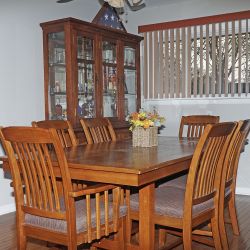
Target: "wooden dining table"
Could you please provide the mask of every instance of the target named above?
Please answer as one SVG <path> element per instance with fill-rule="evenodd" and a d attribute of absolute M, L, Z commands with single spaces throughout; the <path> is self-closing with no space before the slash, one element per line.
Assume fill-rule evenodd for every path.
<path fill-rule="evenodd" d="M 167 137 L 159 136 L 159 145 L 154 147 L 147 148 L 139 147 L 133 147 L 131 140 L 77 146 L 65 149 L 65 154 L 67 159 L 71 177 L 74 179 L 84 180 L 129 186 L 138 187 L 139 191 L 139 246 L 128 244 L 127 249 L 137 249 L 150 250 L 154 249 L 154 224 L 152 219 L 154 208 L 154 191 L 156 181 L 168 176 L 178 173 L 189 168 L 190 164 L 197 142 L 196 140 L 180 139 L 177 137 Z M 8 159 L 1 157 L 3 164 L 4 170 L 8 170 Z M 56 162 L 54 167 L 57 172 Z"/>

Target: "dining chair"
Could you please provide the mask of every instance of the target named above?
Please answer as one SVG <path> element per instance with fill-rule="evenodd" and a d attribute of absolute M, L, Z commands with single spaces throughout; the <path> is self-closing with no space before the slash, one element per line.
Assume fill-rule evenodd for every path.
<path fill-rule="evenodd" d="M 192 231 L 210 220 L 211 224 L 212 235 L 214 242 L 215 249 L 222 249 L 219 228 L 219 209 L 218 211 L 220 193 L 221 177 L 223 169 L 223 163 L 232 134 L 236 124 L 231 122 L 226 123 L 220 123 L 213 125 L 207 125 L 199 140 L 192 158 L 187 179 L 186 189 L 183 189 L 169 186 L 161 187 L 155 189 L 155 207 L 152 218 L 154 224 L 166 227 L 167 231 L 183 237 L 183 245 L 185 250 L 192 250 Z M 139 215 L 138 211 L 139 207 L 139 201 L 138 194 L 131 194 L 128 205 L 130 206 L 128 218 L 138 221 Z M 127 222 L 127 231 L 131 225 Z M 129 233 L 127 241 L 130 242 Z"/>
<path fill-rule="evenodd" d="M 214 124 L 218 123 L 220 118 L 219 116 L 203 115 L 191 115 L 189 116 L 182 116 L 179 129 L 179 138 L 181 138 L 185 137 L 190 139 L 193 138 L 200 138 L 207 124 Z M 184 137 L 184 132 L 186 132 Z"/>
<path fill-rule="evenodd" d="M 31 123 L 33 127 L 45 128 L 46 129 L 52 128 L 56 129 L 59 138 L 62 146 L 64 147 L 62 148 L 66 148 L 74 146 L 78 146 L 78 142 L 76 137 L 72 126 L 70 122 L 66 120 L 43 120 L 39 121 L 34 121 Z M 78 190 L 82 189 L 86 186 L 86 182 L 78 180 L 74 180 L 72 183 L 74 191 L 75 190 L 79 189 Z M 58 182 L 58 185 L 60 185 L 60 182 Z"/>
<path fill-rule="evenodd" d="M 225 208 L 228 208 L 229 214 L 230 223 L 232 226 L 233 232 L 236 236 L 240 234 L 239 230 L 235 200 L 235 195 L 237 176 L 239 161 L 242 150 L 244 147 L 246 139 L 250 130 L 250 120 L 246 120 L 242 121 L 239 121 L 232 138 L 230 143 L 228 149 L 224 163 L 226 165 L 224 173 L 222 177 L 221 193 L 220 202 L 220 211 L 219 209 L 220 214 L 219 219 L 220 217 L 220 229 L 222 240 L 223 245 L 223 249 L 229 249 L 225 227 L 225 217 L 224 219 L 225 214 L 224 212 Z"/>
<path fill-rule="evenodd" d="M 184 138 L 193 139 L 199 139 L 203 132 L 207 124 L 214 124 L 218 123 L 220 118 L 219 116 L 203 115 L 191 115 L 189 116 L 182 116 L 180 124 L 179 133 L 179 137 L 180 139 Z M 187 175 L 185 171 L 184 173 L 180 173 L 176 178 L 176 176 L 171 179 L 169 179 L 161 184 L 161 186 L 168 186 L 185 187 L 187 178 Z M 183 135 L 186 131 L 185 136 L 183 136 Z"/>
<path fill-rule="evenodd" d="M 224 209 L 228 207 L 230 223 L 232 226 L 233 232 L 235 235 L 239 235 L 239 229 L 236 210 L 235 197 L 237 174 L 240 156 L 246 140 L 248 134 L 250 130 L 250 120 L 245 120 L 243 121 L 239 121 L 231 139 L 224 162 L 226 170 L 225 174 L 222 178 L 220 205 L 219 204 L 220 212 L 220 228 L 222 239 L 222 243 L 224 244 L 223 249 L 228 249 L 228 245 L 225 228 Z M 185 189 L 187 180 L 187 174 L 177 178 L 169 181 L 166 185 L 168 186 Z M 164 235 L 160 237 L 164 237 Z"/>
<path fill-rule="evenodd" d="M 97 143 L 112 141 L 116 141 L 116 135 L 112 125 L 108 118 L 83 118 L 79 120 L 81 121 L 80 122 L 84 131 L 86 138 L 88 144 L 92 144 Z"/>
<path fill-rule="evenodd" d="M 64 151 L 57 133 L 55 129 L 47 129 L 27 127 L 8 127 L 2 129 L 2 138 L 5 144 L 13 180 L 16 208 L 16 218 L 18 249 L 22 250 L 27 248 L 27 237 L 29 237 L 67 246 L 69 250 L 76 250 L 78 245 L 85 243 L 91 243 L 105 249 L 124 249 L 123 230 L 123 222 L 126 211 L 126 206 L 120 206 L 120 187 L 106 184 L 98 184 L 82 190 L 74 192 L 72 188 L 71 179 Z M 63 196 L 60 198 L 56 182 L 56 178 L 59 174 L 62 178 L 63 184 Z M 106 240 L 104 237 L 117 232 L 120 236 L 119 241 Z M 55 169 L 53 166 L 53 162 L 57 162 Z M 23 184 L 25 188 L 25 194 L 23 191 Z M 113 196 L 109 195 L 111 191 Z"/>
<path fill-rule="evenodd" d="M 40 121 L 33 121 L 32 124 L 33 127 L 45 128 L 47 129 L 51 128 L 55 128 L 57 132 L 61 143 L 64 148 L 72 146 L 77 146 L 78 144 L 77 139 L 74 132 L 73 128 L 70 122 L 66 120 L 42 120 Z"/>

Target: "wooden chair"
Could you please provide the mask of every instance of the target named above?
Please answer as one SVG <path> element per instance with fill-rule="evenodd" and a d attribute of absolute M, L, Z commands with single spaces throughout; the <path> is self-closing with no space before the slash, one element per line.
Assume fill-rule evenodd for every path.
<path fill-rule="evenodd" d="M 64 148 L 78 145 L 77 139 L 74 132 L 73 128 L 70 122 L 69 121 L 61 120 L 44 120 L 40 121 L 33 121 L 32 124 L 33 127 L 46 128 L 44 129 L 55 128 L 57 132 L 61 143 Z"/>
<path fill-rule="evenodd" d="M 188 138 L 200 138 L 207 124 L 215 124 L 219 122 L 219 116 L 201 115 L 192 115 L 190 116 L 182 116 L 181 122 L 180 123 L 179 134 L 179 138 L 187 137 Z M 187 131 L 186 136 L 183 136 L 183 134 L 186 127 Z"/>
<path fill-rule="evenodd" d="M 211 226 L 214 243 L 216 249 L 222 249 L 219 230 L 219 203 L 221 179 L 223 168 L 223 163 L 230 139 L 233 131 L 235 127 L 235 123 L 218 123 L 220 124 L 206 126 L 204 132 L 199 140 L 192 159 L 187 180 L 186 189 L 168 187 L 160 187 L 155 190 L 155 208 L 153 216 L 153 220 L 155 224 L 166 227 L 167 231 L 183 237 L 184 250 L 188 250 L 192 249 L 192 232 L 207 221 L 211 221 Z M 139 217 L 138 211 L 139 203 L 138 194 L 132 194 L 129 200 L 130 209 L 128 217 L 137 221 Z M 128 242 L 130 242 L 129 233 L 128 235 Z M 130 226 L 128 222 L 128 231 Z"/>
<path fill-rule="evenodd" d="M 105 142 L 112 141 L 116 141 L 116 135 L 111 123 L 110 123 L 109 119 L 105 118 L 85 118 L 80 120 L 82 126 L 87 140 L 87 143 L 90 144 Z"/>
<path fill-rule="evenodd" d="M 229 249 L 227 239 L 226 232 L 225 228 L 224 209 L 228 207 L 229 213 L 230 222 L 232 226 L 233 232 L 235 235 L 239 235 L 239 229 L 236 210 L 235 197 L 236 184 L 238 167 L 241 152 L 244 147 L 245 141 L 250 130 L 250 120 L 245 120 L 239 122 L 229 145 L 225 160 L 225 170 L 222 179 L 220 203 L 220 230 L 222 238 L 223 249 Z"/>
<path fill-rule="evenodd" d="M 46 129 L 52 128 L 56 129 L 59 138 L 62 146 L 65 148 L 78 145 L 78 142 L 76 137 L 72 126 L 70 122 L 66 120 L 43 120 L 41 121 L 33 121 L 32 124 L 33 127 L 45 128 Z M 86 182 L 77 180 L 72 181 L 73 188 L 75 191 L 80 190 L 86 187 Z M 58 185 L 60 185 L 60 182 L 58 182 Z"/>
<path fill-rule="evenodd" d="M 16 217 L 18 249 L 26 249 L 27 237 L 34 238 L 68 246 L 68 250 L 76 250 L 78 245 L 85 243 L 91 243 L 96 239 L 100 240 L 97 244 L 99 247 L 107 249 L 124 249 L 124 244 L 122 226 L 127 207 L 120 206 L 120 188 L 113 185 L 98 184 L 77 192 L 73 192 L 67 161 L 57 133 L 55 129 L 46 129 L 27 127 L 9 127 L 2 129 L 2 139 L 4 140 L 9 161 L 13 180 L 16 206 Z M 117 232 L 120 227 L 120 237 L 119 241 L 106 241 L 100 237 L 107 236 L 113 232 Z M 60 198 L 56 183 L 56 176 L 60 173 L 63 183 L 63 197 Z M 57 172 L 53 167 L 52 162 L 58 161 Z M 113 197 L 109 195 L 109 191 L 113 193 Z M 25 185 L 25 195 L 22 186 Z M 21 174 L 24 181 L 22 184 Z M 50 150 L 53 145 L 53 151 Z M 105 242 L 104 246 L 101 242 Z"/>
<path fill-rule="evenodd" d="M 223 176 L 222 179 L 220 203 L 219 207 L 220 209 L 220 230 L 222 238 L 223 249 L 228 249 L 228 245 L 225 228 L 224 208 L 229 208 L 229 216 L 230 222 L 232 226 L 233 232 L 235 235 L 239 235 L 239 229 L 235 201 L 235 194 L 237 175 L 238 166 L 241 152 L 250 129 L 250 120 L 245 120 L 243 121 L 239 121 L 230 142 L 227 152 L 226 157 L 224 162 L 226 171 Z M 174 188 L 180 188 L 185 189 L 187 180 L 187 176 L 185 175 L 168 182 L 165 186 L 170 186 Z M 164 242 L 164 235 L 160 235 L 163 237 Z"/>

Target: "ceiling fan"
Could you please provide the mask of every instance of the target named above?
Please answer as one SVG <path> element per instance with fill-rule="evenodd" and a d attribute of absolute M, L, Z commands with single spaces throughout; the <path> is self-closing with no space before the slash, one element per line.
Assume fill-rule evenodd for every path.
<path fill-rule="evenodd" d="M 103 0 L 106 2 L 111 6 L 118 9 L 123 9 L 125 7 L 125 3 L 132 11 L 136 11 L 141 9 L 145 7 L 146 6 L 143 0 Z M 57 3 L 66 3 L 74 0 L 57 0 Z"/>

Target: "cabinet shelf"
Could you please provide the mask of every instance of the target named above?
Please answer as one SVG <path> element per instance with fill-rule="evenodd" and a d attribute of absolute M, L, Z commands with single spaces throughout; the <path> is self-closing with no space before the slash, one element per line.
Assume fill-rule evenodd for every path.
<path fill-rule="evenodd" d="M 112 67 L 117 67 L 117 63 L 103 62 L 104 67 L 105 66 Z"/>
<path fill-rule="evenodd" d="M 136 67 L 135 66 L 125 65 L 124 64 L 124 69 L 132 70 L 136 70 Z"/>
<path fill-rule="evenodd" d="M 90 64 L 94 64 L 94 60 L 88 59 L 77 58 L 77 62 L 79 63 Z"/>
<path fill-rule="evenodd" d="M 55 67 L 61 67 L 65 68 L 66 66 L 66 64 L 64 63 L 49 63 L 49 66 L 54 68 Z"/>
<path fill-rule="evenodd" d="M 59 95 L 66 95 L 66 92 L 50 92 L 51 97 L 52 96 Z"/>

